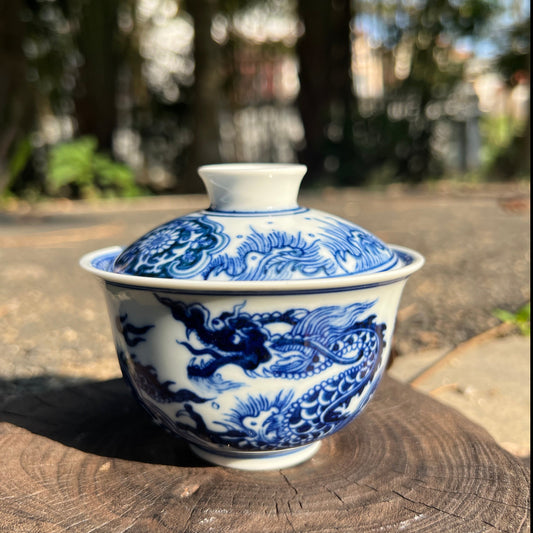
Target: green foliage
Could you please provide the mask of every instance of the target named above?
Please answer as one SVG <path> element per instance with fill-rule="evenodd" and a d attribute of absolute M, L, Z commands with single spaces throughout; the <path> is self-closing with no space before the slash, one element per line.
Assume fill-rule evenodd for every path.
<path fill-rule="evenodd" d="M 485 115 L 480 118 L 480 132 L 484 141 L 482 146 L 480 155 L 484 167 L 488 170 L 492 168 L 499 155 L 503 153 L 508 147 L 512 140 L 514 131 L 512 118 L 508 115 L 501 115 L 497 116 Z"/>
<path fill-rule="evenodd" d="M 524 20 L 519 23 L 513 25 L 508 35 L 506 35 L 502 43 L 502 51 L 497 60 L 497 67 L 500 73 L 506 78 L 508 82 L 513 82 L 512 78 L 519 72 L 530 72 L 530 16 L 527 16 Z"/>
<path fill-rule="evenodd" d="M 46 187 L 48 192 L 55 195 L 67 193 L 69 196 L 83 198 L 98 196 L 133 196 L 139 194 L 139 190 L 135 183 L 132 170 L 124 164 L 116 162 L 106 155 L 97 152 L 97 140 L 91 136 L 85 136 L 80 138 L 53 146 L 50 151 L 46 176 Z"/>
<path fill-rule="evenodd" d="M 483 141 L 480 154 L 482 165 L 481 171 L 487 180 L 494 176 L 498 179 L 508 179 L 515 178 L 520 175 L 529 173 L 529 160 L 524 156 L 529 147 L 525 145 L 528 123 L 523 121 L 518 121 L 509 115 L 494 116 L 486 115 L 480 118 L 480 131 Z"/>
<path fill-rule="evenodd" d="M 530 336 L 530 302 L 529 302 L 514 313 L 501 309 L 497 309 L 492 312 L 494 316 L 504 323 L 509 323 L 515 325 L 523 336 Z"/>
<path fill-rule="evenodd" d="M 27 180 L 27 175 L 32 173 L 33 167 L 34 148 L 32 144 L 30 135 L 25 135 L 13 143 L 12 149 L 8 151 L 7 163 L 5 166 L 5 174 L 0 176 L 0 202 L 15 197 L 30 199 L 40 195 L 39 188 L 39 184 L 34 180 Z M 0 161 L 0 167 L 2 166 Z"/>
<path fill-rule="evenodd" d="M 29 136 L 26 136 L 17 143 L 14 152 L 9 161 L 9 177 L 10 183 L 13 183 L 24 169 L 28 163 L 31 157 L 32 151 L 33 150 Z"/>
<path fill-rule="evenodd" d="M 355 17 L 374 27 L 374 45 L 384 60 L 383 104 L 356 118 L 356 144 L 363 154 L 367 183 L 384 178 L 393 171 L 392 179 L 409 182 L 418 182 L 442 175 L 445 165 L 434 152 L 433 144 L 437 125 L 440 121 L 455 121 L 454 110 L 465 106 L 457 89 L 462 80 L 466 56 L 459 54 L 461 39 L 467 36 L 473 40 L 479 35 L 497 9 L 494 0 L 443 0 L 410 2 L 390 1 L 355 0 Z"/>

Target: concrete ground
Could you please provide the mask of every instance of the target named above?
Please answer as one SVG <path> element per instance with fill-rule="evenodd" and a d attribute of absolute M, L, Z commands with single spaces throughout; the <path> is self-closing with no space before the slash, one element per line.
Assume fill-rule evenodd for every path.
<path fill-rule="evenodd" d="M 333 189 L 301 193 L 299 204 L 331 212 L 360 224 L 387 242 L 414 248 L 426 256 L 426 265 L 408 281 L 400 307 L 393 347 L 395 356 L 389 373 L 455 408 L 487 429 L 501 445 L 520 456 L 529 457 L 530 423 L 530 340 L 511 328 L 501 326 L 493 311 L 498 308 L 514 312 L 530 299 L 530 215 L 528 184 L 462 186 L 443 184 L 412 190 L 390 187 L 382 192 L 354 189 Z M 113 348 L 102 292 L 96 281 L 77 266 L 80 255 L 103 246 L 125 245 L 158 224 L 208 205 L 206 197 L 200 195 L 86 202 L 54 201 L 31 206 L 16 201 L 0 212 L 0 401 L 8 395 L 36 392 L 89 380 L 107 380 L 121 375 Z"/>
<path fill-rule="evenodd" d="M 390 375 L 403 382 L 410 383 L 417 389 L 460 411 L 469 418 L 485 428 L 500 445 L 512 453 L 524 457 L 530 456 L 530 337 L 515 335 L 509 335 L 502 338 L 494 338 L 469 347 L 455 355 L 453 351 L 433 350 L 410 354 L 395 359 L 389 371 Z"/>

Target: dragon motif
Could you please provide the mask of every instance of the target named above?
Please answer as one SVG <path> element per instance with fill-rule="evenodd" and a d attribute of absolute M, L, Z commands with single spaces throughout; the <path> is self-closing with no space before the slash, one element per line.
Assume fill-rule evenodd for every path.
<path fill-rule="evenodd" d="M 323 255 L 321 247 L 316 239 L 309 241 L 304 238 L 301 233 L 291 234 L 281 231 L 272 231 L 267 234 L 262 234 L 251 226 L 249 235 L 233 254 L 223 254 L 214 257 L 210 264 L 206 275 L 206 279 L 214 279 L 218 277 L 227 277 L 235 281 L 245 280 L 250 281 L 321 277 L 336 275 L 338 266 L 334 259 Z"/>
<path fill-rule="evenodd" d="M 286 227 L 263 229 L 250 224 L 242 234 L 232 235 L 216 214 L 198 213 L 188 215 L 166 223 L 152 230 L 124 250 L 114 261 L 112 269 L 116 273 L 155 277 L 186 279 L 250 281 L 319 278 L 390 269 L 397 263 L 397 256 L 375 237 L 356 226 L 331 217 L 320 218 L 307 216 L 302 219 L 302 226 L 307 227 L 306 231 Z M 231 247 L 231 242 L 240 243 Z"/>
<path fill-rule="evenodd" d="M 185 326 L 185 334 L 176 341 L 191 353 L 187 368 L 187 377 L 190 383 L 199 382 L 218 392 L 241 387 L 241 383 L 221 382 L 221 371 L 228 365 L 237 365 L 251 378 L 282 378 L 288 380 L 299 380 L 332 367 L 340 369 L 302 393 L 290 385 L 273 397 L 263 393 L 237 396 L 233 406 L 218 423 L 221 429 L 209 428 L 194 405 L 210 401 L 216 405 L 216 392 L 213 398 L 203 398 L 188 389 L 177 389 L 174 382 L 159 383 L 155 367 L 142 365 L 132 356 L 124 360 L 136 387 L 159 403 L 175 403 L 180 405 L 171 426 L 179 433 L 199 434 L 209 442 L 223 444 L 230 442 L 240 450 L 255 449 L 271 450 L 307 444 L 340 428 L 354 418 L 368 400 L 377 384 L 376 374 L 380 368 L 383 349 L 385 325 L 376 323 L 376 314 L 361 318 L 370 311 L 376 301 L 345 306 L 325 306 L 310 310 L 298 308 L 280 312 L 253 314 L 246 311 L 246 301 L 213 317 L 208 308 L 199 303 L 187 303 L 155 294 L 159 302 L 169 308 L 174 319 Z M 129 346 L 136 346 L 152 326 L 135 327 L 121 317 L 120 323 L 122 335 Z M 161 419 L 160 409 L 155 405 L 154 417 Z"/>
<path fill-rule="evenodd" d="M 194 356 L 187 367 L 190 378 L 209 378 L 223 366 L 233 364 L 253 373 L 297 379 L 313 373 L 318 373 L 334 363 L 345 365 L 354 363 L 373 350 L 377 351 L 382 340 L 381 332 L 384 328 L 373 325 L 374 315 L 361 322 L 357 322 L 358 317 L 376 302 L 346 306 L 324 306 L 311 311 L 303 309 L 292 309 L 282 313 L 249 314 L 243 310 L 245 303 L 235 306 L 232 312 L 224 312 L 213 318 L 207 308 L 197 303 L 190 304 L 155 295 L 159 301 L 170 308 L 174 319 L 183 323 L 186 327 L 187 340 L 178 341 Z M 272 333 L 270 326 L 288 326 L 287 333 Z"/>

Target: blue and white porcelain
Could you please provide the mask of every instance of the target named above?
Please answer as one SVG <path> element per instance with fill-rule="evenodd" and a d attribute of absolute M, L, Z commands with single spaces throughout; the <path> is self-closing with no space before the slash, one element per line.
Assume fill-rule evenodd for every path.
<path fill-rule="evenodd" d="M 199 170 L 212 202 L 209 209 L 181 217 L 155 228 L 126 248 L 111 247 L 83 256 L 80 265 L 103 281 L 115 345 L 123 374 L 138 400 L 155 421 L 174 434 L 187 440 L 195 454 L 214 464 L 250 470 L 277 469 L 295 465 L 310 458 L 319 448 L 321 440 L 342 428 L 359 414 L 372 396 L 386 367 L 398 305 L 407 278 L 425 262 L 419 253 L 397 246 L 388 246 L 367 231 L 350 222 L 322 212 L 298 206 L 296 199 L 305 167 L 300 165 L 237 164 L 203 166 Z"/>
<path fill-rule="evenodd" d="M 296 200 L 299 184 L 306 170 L 303 165 L 217 165 L 200 167 L 199 172 L 213 201 L 210 209 L 175 219 L 152 230 L 124 250 L 115 261 L 113 269 L 117 273 L 164 278 L 200 280 L 253 281 L 310 279 L 375 272 L 393 269 L 398 263 L 398 256 L 376 237 L 353 223 L 319 211 L 298 207 Z M 254 173 L 253 183 L 249 180 L 250 172 Z"/>

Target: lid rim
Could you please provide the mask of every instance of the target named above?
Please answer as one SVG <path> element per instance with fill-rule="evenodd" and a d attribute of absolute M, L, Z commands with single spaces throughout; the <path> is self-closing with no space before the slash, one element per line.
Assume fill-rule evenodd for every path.
<path fill-rule="evenodd" d="M 369 273 L 350 274 L 343 276 L 319 278 L 279 280 L 245 281 L 195 280 L 188 279 L 160 278 L 118 273 L 94 266 L 95 261 L 108 258 L 108 266 L 113 264 L 114 260 L 123 249 L 119 246 L 108 247 L 85 254 L 80 260 L 80 267 L 106 282 L 138 288 L 170 290 L 198 293 L 238 293 L 242 292 L 253 293 L 269 293 L 298 291 L 307 292 L 336 289 L 345 290 L 350 287 L 356 288 L 368 285 L 387 284 L 403 280 L 421 268 L 425 262 L 424 257 L 419 253 L 411 249 L 396 245 L 388 245 L 391 250 L 402 259 L 406 258 L 409 262 L 388 270 Z"/>

